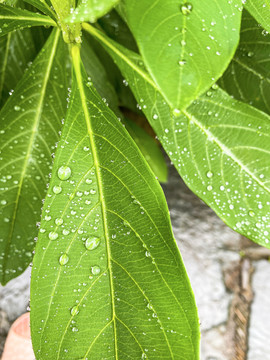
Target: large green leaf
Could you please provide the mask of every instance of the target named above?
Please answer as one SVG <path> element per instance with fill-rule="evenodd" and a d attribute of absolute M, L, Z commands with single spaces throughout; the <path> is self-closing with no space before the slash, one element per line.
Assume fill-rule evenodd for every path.
<path fill-rule="evenodd" d="M 270 32 L 270 1 L 268 0 L 246 0 L 245 3 L 245 7 L 256 20 L 261 24 L 263 28 Z"/>
<path fill-rule="evenodd" d="M 78 47 L 73 47 L 73 55 L 75 72 L 69 108 L 55 160 L 50 186 L 44 206 L 43 217 L 33 265 L 32 278 L 31 319 L 32 340 L 37 359 L 97 359 L 183 359 L 187 360 L 198 359 L 198 323 L 195 305 L 189 282 L 172 233 L 167 206 L 162 190 L 137 148 L 120 122 L 97 94 L 81 68 Z"/>
<path fill-rule="evenodd" d="M 270 37 L 258 24 L 246 10 L 243 14 L 240 41 L 240 43 L 236 53 L 230 65 L 223 76 L 220 80 L 220 86 L 237 99 L 250 104 L 261 110 L 270 113 L 270 60 L 269 55 Z"/>
<path fill-rule="evenodd" d="M 58 139 L 58 134 L 61 124 L 61 120 L 64 116 L 66 107 L 66 91 L 67 87 L 65 61 L 66 51 L 59 30 L 53 32 L 46 44 L 32 65 L 17 86 L 13 94 L 0 112 L 1 137 L 1 147 L 0 170 L 1 175 L 0 230 L 0 265 L 1 283 L 4 284 L 14 277 L 18 276 L 24 270 L 31 260 L 34 243 L 34 238 L 37 234 L 36 224 L 40 219 L 41 201 L 45 195 L 51 163 L 51 154 Z"/>
<path fill-rule="evenodd" d="M 32 61 L 36 53 L 33 40 L 30 29 L 24 29 L 22 33 L 20 30 L 10 33 L 0 38 L 0 108 L 8 97 L 10 91 L 14 90 L 15 87 L 23 75 L 26 68 L 29 62 Z"/>
<path fill-rule="evenodd" d="M 119 0 L 80 0 L 79 5 L 73 12 L 66 20 L 66 22 L 74 23 L 78 22 L 89 21 L 92 23 L 96 22 L 98 18 L 102 17 L 103 16 L 107 13 L 116 5 Z"/>
<path fill-rule="evenodd" d="M 134 122 L 124 118 L 118 107 L 118 98 L 115 90 L 109 80 L 105 69 L 94 52 L 86 38 L 84 38 L 82 43 L 81 54 L 87 75 L 100 95 L 105 103 L 110 107 L 119 118 L 121 118 L 127 129 L 139 148 L 155 174 L 161 182 L 167 182 L 167 168 L 165 160 L 161 151 L 158 145 L 153 138 L 149 135 L 141 128 L 134 123 Z"/>
<path fill-rule="evenodd" d="M 6 34 L 9 32 L 27 27 L 42 25 L 47 26 L 56 26 L 56 23 L 50 18 L 44 15 L 39 14 L 6 5 L 0 4 L 0 37 Z"/>
<path fill-rule="evenodd" d="M 211 89 L 184 112 L 172 112 L 153 82 L 143 67 L 143 63 L 138 55 L 120 46 L 89 25 L 84 23 L 84 28 L 100 40 L 117 63 L 134 93 L 144 112 L 174 164 L 188 186 L 200 197 L 215 210 L 218 215 L 231 227 L 240 233 L 265 246 L 270 246 L 269 240 L 270 202 L 270 168 L 268 164 L 270 149 L 270 118 L 265 114 L 247 105 L 234 100 L 215 86 Z"/>
<path fill-rule="evenodd" d="M 159 87 L 165 98 L 172 108 L 184 109 L 196 98 L 207 90 L 222 74 L 230 62 L 238 43 L 242 7 L 241 0 L 226 0 L 210 1 L 194 0 L 190 2 L 173 0 L 124 0 L 126 16 L 129 24 L 136 39 L 144 61 L 149 72 Z"/>

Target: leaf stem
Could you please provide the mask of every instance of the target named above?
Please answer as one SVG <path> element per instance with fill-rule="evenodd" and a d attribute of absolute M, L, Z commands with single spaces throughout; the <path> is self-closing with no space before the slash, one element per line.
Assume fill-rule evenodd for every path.
<path fill-rule="evenodd" d="M 75 0 L 51 0 L 51 2 L 57 14 L 60 26 L 62 30 L 63 38 L 66 43 L 81 43 L 81 25 L 80 23 L 68 24 L 64 21 L 71 13 L 71 9 L 74 9 L 75 5 Z"/>

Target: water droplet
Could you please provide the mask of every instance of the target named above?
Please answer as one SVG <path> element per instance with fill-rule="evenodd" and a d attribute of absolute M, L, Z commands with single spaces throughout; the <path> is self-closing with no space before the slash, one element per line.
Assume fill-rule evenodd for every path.
<path fill-rule="evenodd" d="M 213 177 L 213 173 L 209 170 L 206 175 L 208 178 L 212 178 Z"/>
<path fill-rule="evenodd" d="M 248 212 L 249 216 L 254 217 L 255 216 L 255 212 L 251 210 Z"/>
<path fill-rule="evenodd" d="M 173 111 L 173 115 L 176 117 L 180 115 L 181 111 L 179 109 L 175 108 Z"/>
<path fill-rule="evenodd" d="M 187 2 L 187 3 L 181 5 L 180 8 L 181 11 L 183 15 L 189 15 L 191 12 L 193 8 L 192 4 Z"/>
<path fill-rule="evenodd" d="M 58 175 L 59 179 L 64 181 L 65 180 L 69 179 L 71 175 L 71 171 L 70 167 L 66 166 L 61 166 L 58 170 Z"/>
<path fill-rule="evenodd" d="M 78 314 L 79 313 L 78 306 L 76 306 L 76 305 L 72 307 L 70 311 L 71 315 L 74 316 Z"/>
<path fill-rule="evenodd" d="M 208 185 L 207 188 L 208 191 L 212 191 L 213 187 L 210 185 Z"/>
<path fill-rule="evenodd" d="M 63 235 L 67 235 L 71 232 L 69 230 L 65 229 L 62 231 Z"/>
<path fill-rule="evenodd" d="M 86 183 L 89 184 L 91 184 L 92 183 L 92 179 L 86 179 Z"/>
<path fill-rule="evenodd" d="M 69 259 L 69 256 L 66 254 L 62 254 L 64 255 L 61 255 L 59 259 L 59 263 L 60 265 L 64 265 L 68 263 Z"/>
<path fill-rule="evenodd" d="M 180 66 L 184 66 L 187 62 L 187 61 L 183 59 L 178 62 L 178 63 Z"/>
<path fill-rule="evenodd" d="M 57 194 L 61 193 L 62 189 L 60 186 L 55 186 L 53 187 L 53 191 L 56 195 Z"/>
<path fill-rule="evenodd" d="M 94 238 L 88 238 L 85 242 L 85 246 L 87 250 L 92 250 L 96 249 L 99 245 L 100 243 L 100 239 L 96 237 L 92 237 Z"/>
<path fill-rule="evenodd" d="M 62 225 L 63 223 L 63 219 L 62 218 L 58 218 L 55 220 L 55 224 L 58 225 Z"/>
<path fill-rule="evenodd" d="M 58 237 L 59 236 L 57 232 L 53 232 L 53 231 L 48 234 L 50 235 L 48 235 L 50 240 L 56 240 Z"/>
<path fill-rule="evenodd" d="M 14 108 L 15 111 L 20 111 L 21 109 L 21 107 L 17 105 L 15 105 Z"/>
<path fill-rule="evenodd" d="M 90 194 L 93 194 L 91 195 L 96 194 L 96 190 L 92 189 L 90 190 Z"/>
<path fill-rule="evenodd" d="M 92 266 L 91 269 L 92 274 L 94 275 L 98 275 L 100 272 L 101 271 L 99 266 Z"/>
<path fill-rule="evenodd" d="M 5 200 L 1 200 L 1 205 L 6 205 L 7 203 L 7 201 Z"/>
<path fill-rule="evenodd" d="M 249 57 L 253 57 L 254 56 L 254 52 L 250 51 L 247 53 L 248 58 Z"/>

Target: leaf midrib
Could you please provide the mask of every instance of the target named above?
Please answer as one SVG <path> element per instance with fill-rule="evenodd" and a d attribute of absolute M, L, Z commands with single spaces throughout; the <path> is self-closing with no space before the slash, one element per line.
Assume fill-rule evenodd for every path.
<path fill-rule="evenodd" d="M 52 48 L 51 55 L 49 59 L 47 68 L 45 73 L 43 86 L 42 86 L 40 94 L 40 98 L 37 109 L 32 129 L 32 134 L 30 138 L 29 144 L 21 173 L 21 177 L 18 186 L 18 190 L 15 202 L 15 208 L 13 214 L 10 230 L 5 249 L 3 261 L 3 273 L 2 278 L 4 284 L 6 275 L 5 272 L 8 255 L 8 248 L 9 250 L 11 240 L 13 235 L 19 202 L 20 196 L 22 191 L 22 187 L 29 161 L 29 159 L 33 149 L 33 145 L 35 141 L 41 117 L 42 110 L 43 108 L 43 104 L 46 92 L 46 88 L 49 80 L 50 73 L 52 68 L 53 60 L 55 55 L 60 34 L 60 30 L 58 28 L 56 31 L 55 37 Z"/>
<path fill-rule="evenodd" d="M 114 324 L 114 337 L 115 355 L 115 359 L 118 360 L 117 340 L 116 333 L 116 316 L 114 294 L 114 287 L 112 275 L 112 267 L 111 260 L 112 258 L 109 240 L 109 234 L 107 221 L 106 206 L 104 194 L 103 189 L 102 178 L 100 170 L 100 165 L 96 147 L 94 139 L 92 126 L 91 123 L 91 118 L 88 110 L 87 101 L 82 78 L 81 68 L 80 51 L 79 47 L 75 45 L 72 49 L 72 53 L 74 68 L 77 80 L 84 115 L 87 127 L 90 142 L 91 146 L 94 164 L 96 169 L 96 173 L 99 192 L 102 215 L 103 215 L 104 232 L 106 244 L 108 260 L 108 270 L 110 282 L 110 288 L 112 304 L 112 320 Z M 85 354 L 84 359 L 85 359 L 89 351 Z"/>
<path fill-rule="evenodd" d="M 35 21 L 40 23 L 41 22 L 49 25 L 56 26 L 56 24 L 54 20 L 42 15 L 39 16 L 41 17 L 27 16 L 10 16 L 0 15 L 0 20 L 5 20 L 28 21 Z"/>

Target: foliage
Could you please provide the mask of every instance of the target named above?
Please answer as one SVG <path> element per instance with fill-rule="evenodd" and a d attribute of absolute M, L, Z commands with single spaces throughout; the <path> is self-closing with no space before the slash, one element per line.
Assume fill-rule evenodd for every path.
<path fill-rule="evenodd" d="M 0 4 L 0 134 L 1 144 L 0 257 L 1 283 L 5 284 L 23 272 L 32 260 L 34 252 L 31 287 L 31 326 L 33 347 L 37 359 L 177 359 L 194 360 L 199 358 L 199 326 L 195 302 L 188 278 L 172 232 L 167 205 L 159 182 L 167 181 L 167 168 L 160 146 L 164 149 L 186 184 L 232 228 L 261 245 L 269 247 L 270 168 L 267 161 L 270 151 L 269 85 L 268 34 L 269 5 L 267 1 L 251 0 L 244 4 L 239 0 L 210 1 L 206 7 L 203 1 L 133 0 L 27 0 L 23 1 L 9 0 Z"/>

